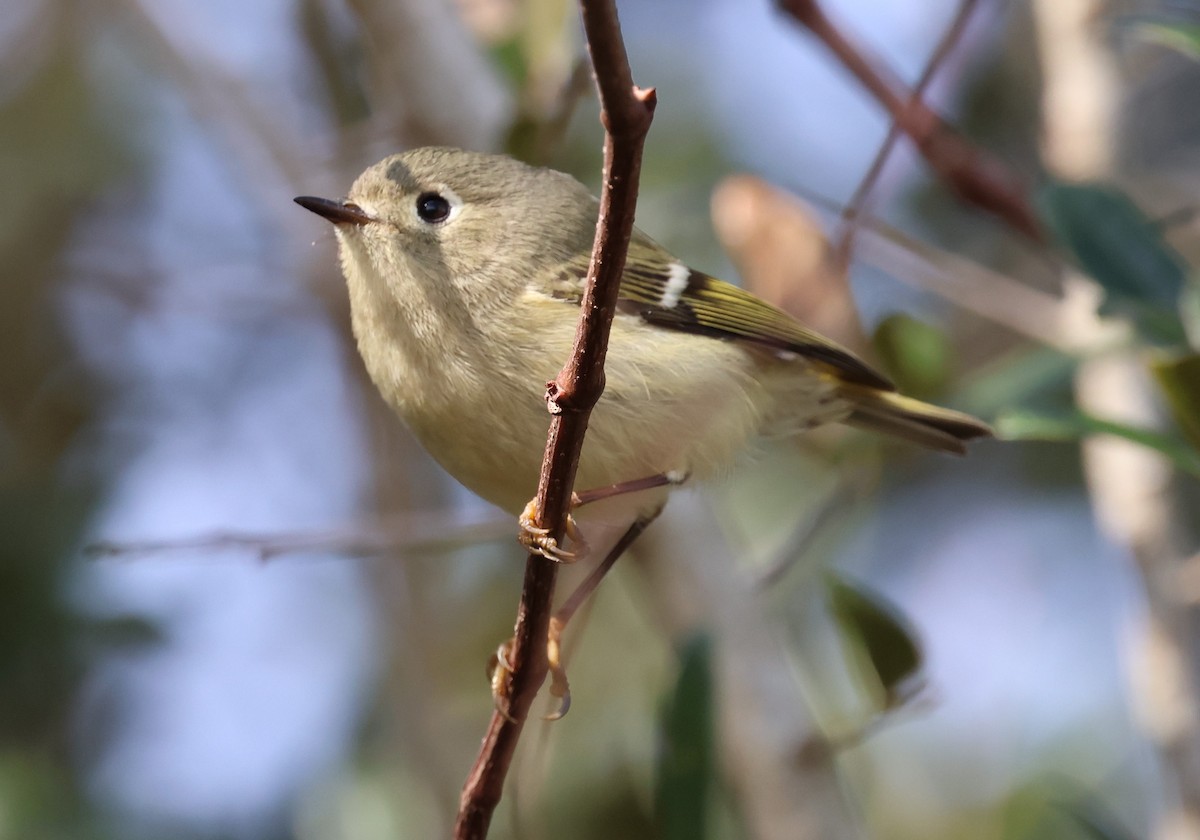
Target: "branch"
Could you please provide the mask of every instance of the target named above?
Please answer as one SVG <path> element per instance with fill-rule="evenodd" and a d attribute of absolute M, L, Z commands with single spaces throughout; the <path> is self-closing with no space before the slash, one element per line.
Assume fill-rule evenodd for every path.
<path fill-rule="evenodd" d="M 374 130 L 383 136 L 400 137 L 412 145 L 452 144 L 468 148 L 486 148 L 496 144 L 502 136 L 511 113 L 511 95 L 505 88 L 496 69 L 470 35 L 453 5 L 439 0 L 411 0 L 402 3 L 389 0 L 351 0 L 346 4 L 361 23 L 369 89 L 371 94 Z"/>
<path fill-rule="evenodd" d="M 556 379 L 547 385 L 547 405 L 552 417 L 537 493 L 535 522 L 561 541 L 581 448 L 590 415 L 604 388 L 603 364 L 633 223 L 644 138 L 649 129 L 656 100 L 654 90 L 635 87 L 621 35 L 614 0 L 581 0 L 583 24 L 600 96 L 601 121 L 606 130 L 604 146 L 604 178 L 596 235 L 572 355 Z M 463 788 L 454 836 L 458 840 L 481 840 L 486 834 L 528 712 L 547 672 L 546 645 L 558 565 L 533 553 L 528 558 L 510 659 L 511 671 L 503 693 L 508 699 L 507 709 L 494 711 L 478 757 Z"/>
<path fill-rule="evenodd" d="M 83 554 L 88 560 L 141 560 L 150 556 L 187 552 L 206 552 L 241 551 L 251 553 L 264 563 L 285 555 L 327 553 L 359 557 L 367 557 L 399 552 L 443 551 L 491 540 L 498 540 L 511 534 L 511 522 L 495 518 L 489 518 L 474 522 L 464 522 L 460 514 L 451 515 L 443 511 L 422 511 L 403 515 L 375 525 L 351 526 L 323 531 L 263 532 L 227 530 L 180 538 L 117 541 L 103 540 L 84 545 Z"/>
<path fill-rule="evenodd" d="M 961 200 L 998 216 L 1016 230 L 1039 243 L 1043 238 L 1041 226 L 1018 179 L 998 160 L 968 142 L 900 82 L 895 75 L 868 56 L 840 32 L 824 13 L 817 0 L 778 0 L 779 8 L 810 31 L 830 49 L 842 63 L 890 113 L 898 128 L 913 140 L 921 154 L 942 180 L 948 184 Z"/>
<path fill-rule="evenodd" d="M 839 263 L 845 267 L 849 263 L 859 219 L 866 207 L 870 194 L 877 182 L 902 132 L 899 120 L 894 119 L 868 171 L 843 213 L 843 226 L 836 249 Z M 933 52 L 911 93 L 906 109 L 922 108 L 923 98 L 938 70 L 960 40 L 968 22 L 978 4 L 978 0 L 961 0 L 958 11 Z"/>

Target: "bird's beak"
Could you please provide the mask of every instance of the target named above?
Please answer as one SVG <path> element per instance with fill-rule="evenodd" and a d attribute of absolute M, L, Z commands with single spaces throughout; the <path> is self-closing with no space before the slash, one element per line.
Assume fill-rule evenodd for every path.
<path fill-rule="evenodd" d="M 323 198 L 307 196 L 301 196 L 294 199 L 297 204 L 337 225 L 346 224 L 361 226 L 371 222 L 375 219 L 354 203 L 347 201 L 336 201 Z"/>

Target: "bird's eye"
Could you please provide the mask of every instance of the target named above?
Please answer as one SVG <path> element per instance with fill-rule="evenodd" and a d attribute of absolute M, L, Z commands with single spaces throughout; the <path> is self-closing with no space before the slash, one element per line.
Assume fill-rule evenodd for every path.
<path fill-rule="evenodd" d="M 427 192 L 421 194 L 416 201 L 416 208 L 418 216 L 427 223 L 434 224 L 445 221 L 451 213 L 451 204 L 446 198 L 435 192 Z"/>

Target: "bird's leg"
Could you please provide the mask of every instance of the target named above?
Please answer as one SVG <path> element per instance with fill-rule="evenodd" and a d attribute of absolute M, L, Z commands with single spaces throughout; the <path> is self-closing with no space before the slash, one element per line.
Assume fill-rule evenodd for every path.
<path fill-rule="evenodd" d="M 571 510 L 606 499 L 665 486 L 680 486 L 688 480 L 688 473 L 672 471 L 610 485 L 572 493 Z M 654 515 L 646 522 L 653 521 Z"/>
<path fill-rule="evenodd" d="M 567 598 L 550 619 L 547 649 L 551 681 L 550 694 L 559 699 L 559 707 L 546 718 L 550 720 L 559 719 L 569 711 L 571 700 L 569 685 L 564 666 L 561 660 L 561 636 L 568 622 L 599 585 L 601 581 L 615 563 L 657 517 L 661 512 L 661 507 L 651 513 L 640 518 L 632 524 L 608 553 L 605 558 Z M 662 486 L 657 483 L 648 486 Z"/>
<path fill-rule="evenodd" d="M 559 700 L 558 708 L 545 718 L 549 720 L 558 720 L 569 710 L 571 700 L 569 686 L 561 655 L 561 637 L 566 625 L 599 584 L 615 563 L 660 513 L 661 508 L 649 515 L 641 517 L 630 526 L 609 552 L 604 559 L 568 597 L 550 619 L 547 643 L 547 657 L 551 682 L 550 693 Z M 506 688 L 510 671 L 509 658 L 511 653 L 512 639 L 500 646 L 489 662 L 489 675 L 495 705 L 503 714 L 506 698 Z"/>
<path fill-rule="evenodd" d="M 551 534 L 549 530 L 535 525 L 538 512 L 535 498 L 528 503 L 519 518 L 519 542 L 529 550 L 551 560 L 564 563 L 572 563 L 588 555 L 588 546 L 571 513 L 583 506 L 607 499 L 660 487 L 681 485 L 688 479 L 688 473 L 671 471 L 597 488 L 572 493 L 565 529 L 566 535 L 576 547 L 575 551 L 565 550 Z"/>

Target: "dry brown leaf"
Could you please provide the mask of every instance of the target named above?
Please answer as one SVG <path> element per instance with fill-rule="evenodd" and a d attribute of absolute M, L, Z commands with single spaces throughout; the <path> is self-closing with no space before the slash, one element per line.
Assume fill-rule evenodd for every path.
<path fill-rule="evenodd" d="M 714 188 L 711 200 L 711 213 L 716 234 L 738 270 L 747 289 L 792 314 L 807 325 L 855 350 L 863 350 L 866 344 L 845 273 L 838 270 L 824 229 L 814 212 L 799 200 L 755 176 L 741 174 L 727 177 Z"/>

